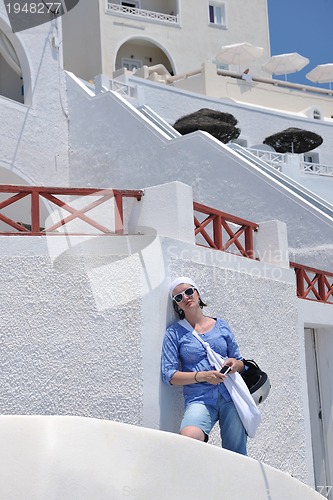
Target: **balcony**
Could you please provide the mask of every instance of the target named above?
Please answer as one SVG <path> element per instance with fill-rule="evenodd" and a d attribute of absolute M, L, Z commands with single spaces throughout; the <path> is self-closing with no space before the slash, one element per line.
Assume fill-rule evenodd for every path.
<path fill-rule="evenodd" d="M 160 24 L 175 25 L 179 26 L 179 14 L 175 15 L 172 13 L 166 14 L 168 13 L 157 12 L 120 4 L 116 3 L 112 3 L 107 1 L 106 4 L 106 13 L 109 14 L 124 17 L 134 18 L 137 20 L 156 23 Z"/>

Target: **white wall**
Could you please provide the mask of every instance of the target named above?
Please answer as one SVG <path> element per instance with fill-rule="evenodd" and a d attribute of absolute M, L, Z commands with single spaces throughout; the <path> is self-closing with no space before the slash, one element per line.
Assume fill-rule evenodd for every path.
<path fill-rule="evenodd" d="M 64 68 L 89 81 L 102 71 L 101 60 L 101 47 L 99 17 L 100 13 L 100 7 L 97 1 L 79 0 L 76 6 L 63 16 L 62 21 L 63 44 Z M 104 4 L 101 12 L 104 13 Z"/>
<path fill-rule="evenodd" d="M 0 166 L 7 169 L 23 178 L 28 184 L 63 185 L 68 184 L 68 145 L 67 98 L 63 71 L 61 69 L 62 61 L 61 48 L 60 19 L 15 34 L 11 32 L 4 4 L 0 2 L 0 27 L 9 37 L 20 60 L 23 74 L 25 93 L 25 105 L 0 96 L 1 124 L 1 147 Z M 56 47 L 52 47 L 52 36 L 56 42 Z"/>
<path fill-rule="evenodd" d="M 319 196 L 333 205 L 333 175 L 330 176 L 314 174 L 309 174 L 304 172 L 302 166 L 302 155 L 298 155 L 289 153 L 286 157 L 286 162 L 281 167 L 281 171 L 286 175 L 308 189 L 313 191 Z"/>
<path fill-rule="evenodd" d="M 246 357 L 254 357 L 262 367 L 268 371 L 272 385 L 272 392 L 262 408 L 263 422 L 255 439 L 249 442 L 250 455 L 269 464 L 290 472 L 295 469 L 298 451 L 302 456 L 302 462 L 305 455 L 304 438 L 303 401 L 299 395 L 300 381 L 298 369 L 300 361 L 293 354 L 299 350 L 298 340 L 295 336 L 297 319 L 293 271 L 280 270 L 276 275 L 271 266 L 209 250 L 181 245 L 174 241 L 164 243 L 166 253 L 169 257 L 169 273 L 172 278 L 178 275 L 190 275 L 201 285 L 203 298 L 208 304 L 206 314 L 214 316 L 222 316 L 228 321 L 238 340 L 242 355 Z M 176 431 L 180 422 L 174 422 L 173 411 L 166 412 L 166 408 L 174 408 L 175 388 L 162 387 L 162 404 L 165 400 L 165 409 L 162 415 L 162 428 Z M 293 364 L 295 368 L 288 390 L 280 381 L 279 366 L 284 362 Z M 284 412 L 277 414 L 277 408 L 288 407 L 288 399 L 291 393 L 295 396 L 293 407 L 288 412 L 288 433 L 284 433 L 282 421 L 287 416 Z M 302 447 L 292 451 L 289 447 L 294 445 L 289 439 L 289 431 L 297 434 L 296 442 Z M 291 455 L 285 454 L 287 445 Z M 169 398 L 163 400 L 163 394 Z"/>
<path fill-rule="evenodd" d="M 200 66 L 202 72 L 187 78 L 177 80 L 172 84 L 176 87 L 192 92 L 202 93 L 207 96 L 214 98 L 223 98 L 250 105 L 292 113 L 303 115 L 313 118 L 313 110 L 319 111 L 321 115 L 321 119 L 332 121 L 333 112 L 332 93 L 328 94 L 322 89 L 315 91 L 314 87 L 308 87 L 308 90 L 300 85 L 298 87 L 291 83 L 282 82 L 278 80 L 270 80 L 266 77 L 263 82 L 255 80 L 256 74 L 251 71 L 253 79 L 250 83 L 239 77 L 241 72 L 237 69 L 235 75 L 238 73 L 238 78 L 225 75 L 218 75 L 216 64 L 206 63 Z M 191 68 L 194 70 L 199 68 Z"/>
<path fill-rule="evenodd" d="M 93 273 L 102 266 L 122 259 L 110 249 L 102 250 L 96 255 L 92 255 L 82 241 L 76 246 L 77 256 L 65 251 L 54 259 L 55 245 L 70 241 L 64 237 L 55 236 L 49 248 L 46 237 L 18 237 L 0 237 L 1 269 L 1 280 L 4 294 L 1 306 L 2 330 L 2 378 L 4 382 L 0 405 L 2 414 L 47 414 L 91 416 L 128 422 L 138 425 L 142 423 L 142 384 L 141 345 L 142 315 L 140 297 L 127 303 L 101 310 L 98 293 L 94 295 L 91 289 L 97 290 L 103 286 L 100 276 L 94 277 Z M 140 273 L 133 258 L 132 271 L 132 286 L 140 286 Z M 112 267 L 114 280 L 119 282 L 123 279 L 121 265 Z M 75 238 L 71 242 L 75 247 Z M 91 238 L 87 237 L 88 245 Z"/>

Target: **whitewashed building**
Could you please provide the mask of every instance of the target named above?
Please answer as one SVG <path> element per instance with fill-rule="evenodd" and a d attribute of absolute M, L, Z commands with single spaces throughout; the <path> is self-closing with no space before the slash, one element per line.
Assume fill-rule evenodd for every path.
<path fill-rule="evenodd" d="M 100 0 L 92 2 L 88 0 L 80 0 L 79 4 L 64 17 L 64 64 L 66 69 L 87 80 L 94 78 L 98 74 L 111 75 L 115 70 L 125 67 L 130 70 L 144 66 L 164 65 L 167 70 L 175 74 L 194 70 L 204 62 L 214 59 L 221 46 L 247 40 L 256 45 L 264 48 L 262 59 L 252 67 L 264 74 L 260 69 L 261 64 L 269 57 L 270 49 L 266 0 L 254 0 L 250 4 L 240 0 L 229 2 L 222 1 L 182 0 L 136 0 L 128 2 L 119 0 L 109 1 Z"/>
<path fill-rule="evenodd" d="M 255 2 L 259 29 L 251 33 L 253 8 L 240 1 L 236 3 L 191 1 L 98 3 L 82 1 L 63 17 L 32 29 L 12 34 L 3 2 L 0 6 L 0 30 L 14 49 L 0 59 L 1 150 L 0 155 L 0 265 L 2 295 L 1 390 L 0 409 L 4 432 L 16 432 L 16 421 L 4 415 L 77 416 L 108 420 L 147 429 L 143 436 L 155 457 L 159 432 L 175 433 L 165 448 L 215 458 L 216 449 L 222 462 L 231 463 L 227 452 L 208 445 L 196 449 L 177 435 L 182 406 L 180 389 L 163 387 L 160 377 L 160 350 L 166 325 L 174 319 L 168 296 L 168 282 L 177 275 L 189 274 L 199 282 L 209 306 L 207 314 L 224 316 L 234 330 L 244 357 L 253 358 L 270 374 L 272 392 L 262 407 L 263 421 L 256 438 L 249 443 L 250 458 L 234 462 L 254 498 L 272 498 L 288 486 L 296 498 L 321 498 L 313 491 L 293 481 L 290 475 L 329 497 L 333 471 L 333 458 L 331 449 L 333 388 L 331 380 L 333 324 L 332 289 L 333 221 L 330 166 L 333 151 L 331 95 L 265 81 L 259 66 L 270 56 L 266 1 Z M 180 116 L 204 107 L 231 112 L 238 120 L 243 145 L 225 145 L 201 130 L 182 137 L 170 126 Z M 267 135 L 291 125 L 316 131 L 324 138 L 311 169 L 300 155 L 281 156 L 259 147 Z M 212 59 L 222 45 L 246 40 L 264 48 L 263 58 L 251 66 L 253 85 L 241 80 L 237 66 L 218 71 Z M 154 498 L 149 483 L 161 489 L 148 472 L 139 469 L 144 482 L 125 480 L 120 471 L 112 480 L 99 480 L 103 500 L 114 486 L 114 497 Z M 76 435 L 75 424 L 85 432 L 87 423 L 39 420 L 47 443 L 53 428 L 54 450 L 63 425 Z M 214 248 L 201 223 L 207 214 L 224 221 L 223 242 L 206 226 Z M 22 419 L 22 425 L 36 433 L 34 421 Z M 143 444 L 131 450 L 140 461 Z M 169 499 L 172 492 L 165 487 L 158 496 Z M 101 426 L 99 431 L 112 436 L 113 428 Z M 129 64 L 131 60 L 142 61 L 139 71 Z M 87 466 L 80 462 L 79 483 Z M 219 492 L 220 479 L 217 475 L 212 486 Z M 27 448 L 16 447 L 18 454 L 25 457 Z M 191 478 L 191 470 L 185 468 L 184 479 Z M 244 237 L 246 227 L 251 235 L 249 242 Z M 197 218 L 197 236 L 194 232 L 194 214 Z M 167 464 L 171 457 L 166 453 L 162 458 Z M 117 454 L 127 451 L 116 445 Z M 215 434 L 211 443 L 219 444 Z"/>

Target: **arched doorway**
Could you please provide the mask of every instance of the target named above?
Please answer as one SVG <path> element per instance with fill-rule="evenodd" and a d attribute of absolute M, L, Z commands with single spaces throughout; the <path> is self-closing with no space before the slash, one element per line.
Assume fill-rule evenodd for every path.
<path fill-rule="evenodd" d="M 19 102 L 24 103 L 24 87 L 22 71 L 19 59 L 14 47 L 9 38 L 0 28 L 0 95 Z"/>
<path fill-rule="evenodd" d="M 159 64 L 163 64 L 172 76 L 174 73 L 174 69 L 172 63 L 166 53 L 154 42 L 141 38 L 131 38 L 121 45 L 117 53 L 115 65 L 116 70 L 123 68 L 133 71 L 143 66 L 153 66 Z"/>

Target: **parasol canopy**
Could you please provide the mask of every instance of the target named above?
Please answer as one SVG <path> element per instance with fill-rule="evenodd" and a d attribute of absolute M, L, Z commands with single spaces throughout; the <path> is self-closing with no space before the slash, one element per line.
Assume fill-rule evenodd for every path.
<path fill-rule="evenodd" d="M 312 70 L 308 73 L 306 74 L 306 78 L 313 82 L 320 83 L 329 83 L 330 90 L 331 88 L 331 82 L 333 82 L 333 63 L 328 63 L 326 64 L 322 64 L 317 66 Z"/>
<path fill-rule="evenodd" d="M 185 135 L 193 132 L 199 130 L 205 131 L 209 133 L 217 139 L 226 144 L 232 140 L 236 139 L 240 134 L 240 129 L 236 127 L 237 123 L 237 119 L 231 114 L 205 108 L 202 109 L 180 118 L 175 122 L 173 126 L 180 134 Z"/>
<path fill-rule="evenodd" d="M 247 42 L 243 42 L 230 45 L 222 46 L 220 51 L 217 55 L 215 59 L 218 64 L 232 64 L 240 66 L 242 64 L 246 64 L 253 61 L 261 57 L 264 48 L 255 46 Z"/>
<path fill-rule="evenodd" d="M 292 53 L 289 53 L 277 55 L 272 56 L 268 61 L 262 65 L 262 69 L 267 72 L 272 74 L 281 75 L 285 74 L 285 79 L 287 79 L 286 74 L 293 73 L 298 71 L 305 67 L 309 63 L 309 59 L 303 56 L 296 52 Z"/>
<path fill-rule="evenodd" d="M 272 146 L 276 152 L 284 153 L 288 152 L 300 154 L 310 151 L 322 144 L 323 140 L 321 136 L 313 132 L 302 129 L 292 127 L 274 134 L 266 138 L 262 143 Z"/>

